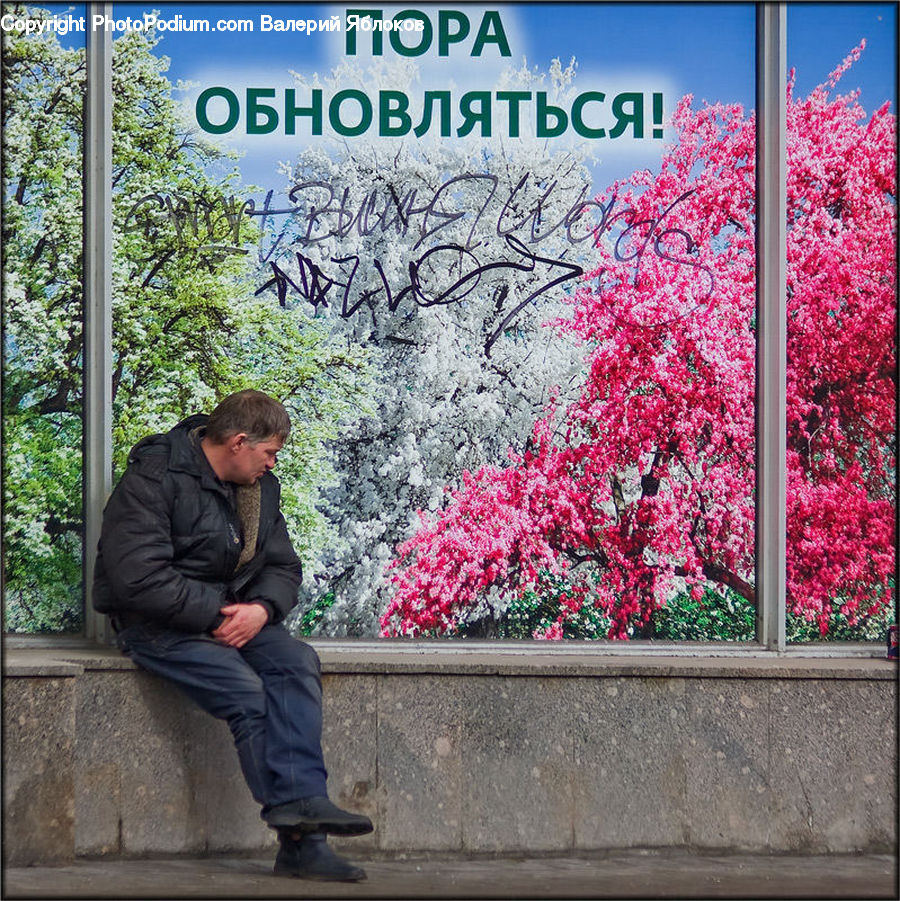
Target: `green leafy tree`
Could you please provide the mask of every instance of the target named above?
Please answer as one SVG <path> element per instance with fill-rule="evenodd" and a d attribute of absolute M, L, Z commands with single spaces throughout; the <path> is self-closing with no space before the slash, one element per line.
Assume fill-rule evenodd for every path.
<path fill-rule="evenodd" d="M 335 341 L 311 318 L 254 295 L 256 225 L 244 213 L 247 196 L 228 157 L 186 129 L 154 34 L 131 32 L 113 42 L 113 381 L 115 470 L 121 473 L 129 447 L 146 432 L 164 430 L 189 413 L 211 408 L 217 398 L 240 387 L 258 387 L 286 401 L 298 426 L 280 461 L 286 511 L 302 554 L 312 557 L 322 541 L 325 527 L 316 509 L 319 492 L 334 478 L 324 450 L 342 424 L 368 410 L 369 376 L 364 353 Z M 16 631 L 75 630 L 81 624 L 82 316 L 82 123 L 85 51 L 62 47 L 52 31 L 40 36 L 11 32 L 3 36 L 4 378 L 3 382 L 6 628 Z M 14 15 L 47 16 L 43 11 L 13 7 Z"/>
<path fill-rule="evenodd" d="M 81 612 L 73 597 L 79 586 L 81 543 L 81 371 L 81 255 L 80 136 L 84 53 L 62 48 L 55 39 L 25 37 L 13 32 L 3 34 L 2 61 L 3 90 L 2 129 L 4 358 L 3 387 L 4 459 L 4 577 L 9 606 L 6 626 L 63 629 L 78 628 Z"/>

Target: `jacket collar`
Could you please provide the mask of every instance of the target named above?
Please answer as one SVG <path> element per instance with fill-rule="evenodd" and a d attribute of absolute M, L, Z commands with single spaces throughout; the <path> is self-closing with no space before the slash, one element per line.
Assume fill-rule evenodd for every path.
<path fill-rule="evenodd" d="M 185 472 L 200 479 L 202 487 L 225 494 L 229 492 L 216 475 L 200 446 L 200 440 L 203 436 L 208 418 L 206 414 L 196 414 L 182 421 L 168 433 L 170 449 L 169 466 L 170 470 Z"/>
<path fill-rule="evenodd" d="M 195 430 L 205 428 L 208 417 L 204 414 L 197 414 L 182 421 L 165 435 L 169 445 L 169 468 L 175 471 L 181 471 L 200 476 L 202 472 L 201 461 L 197 454 L 203 452 L 194 444 L 191 433 Z"/>
<path fill-rule="evenodd" d="M 135 445 L 129 455 L 129 462 L 140 456 L 143 449 L 151 446 L 168 445 L 168 468 L 172 471 L 184 472 L 200 479 L 203 488 L 229 495 L 228 489 L 217 477 L 199 445 L 199 439 L 203 436 L 208 418 L 208 414 L 195 414 L 183 420 L 167 433 L 147 436 Z M 260 480 L 260 488 L 275 478 L 273 474 L 267 473 Z"/>

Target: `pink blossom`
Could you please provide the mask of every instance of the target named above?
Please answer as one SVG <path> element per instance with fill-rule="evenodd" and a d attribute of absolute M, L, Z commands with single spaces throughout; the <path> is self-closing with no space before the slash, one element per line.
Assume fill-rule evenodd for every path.
<path fill-rule="evenodd" d="M 755 368 L 756 364 L 755 121 L 737 105 L 693 108 L 690 95 L 679 103 L 671 120 L 679 139 L 668 149 L 655 178 L 642 172 L 611 186 L 598 200 L 614 212 L 609 229 L 596 244 L 596 263 L 571 299 L 571 316 L 555 325 L 560 337 L 584 347 L 586 376 L 578 399 L 562 410 L 552 406 L 535 425 L 527 450 L 510 454 L 510 463 L 463 474 L 462 484 L 400 549 L 390 569 L 396 592 L 381 621 L 384 634 L 443 634 L 487 596 L 507 601 L 539 588 L 543 573 L 562 577 L 572 588 L 559 594 L 559 619 L 534 637 L 559 639 L 566 620 L 590 603 L 610 618 L 610 638 L 628 638 L 685 583 L 698 601 L 707 585 L 722 585 L 755 602 Z M 832 97 L 830 91 L 858 56 L 861 45 L 807 98 L 795 100 L 793 78 L 788 89 L 788 178 L 787 593 L 790 610 L 827 630 L 837 610 L 853 621 L 887 603 L 894 564 L 895 293 L 896 187 L 895 121 L 886 104 L 867 119 L 854 94 Z"/>

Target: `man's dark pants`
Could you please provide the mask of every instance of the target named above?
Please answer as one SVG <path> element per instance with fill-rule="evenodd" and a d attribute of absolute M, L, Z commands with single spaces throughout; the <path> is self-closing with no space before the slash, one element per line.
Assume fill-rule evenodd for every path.
<path fill-rule="evenodd" d="M 118 635 L 119 645 L 138 665 L 177 684 L 200 707 L 229 724 L 244 776 L 253 796 L 263 807 L 263 815 L 272 807 L 303 798 L 326 795 L 326 775 L 321 748 L 322 714 L 322 693 L 319 657 L 310 646 L 293 638 L 282 625 L 267 625 L 239 650 L 220 643 L 207 634 L 181 632 L 153 624 L 128 625 Z"/>

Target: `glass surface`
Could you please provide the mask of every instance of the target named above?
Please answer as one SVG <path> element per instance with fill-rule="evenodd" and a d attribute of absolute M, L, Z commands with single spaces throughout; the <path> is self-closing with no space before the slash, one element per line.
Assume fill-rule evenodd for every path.
<path fill-rule="evenodd" d="M 788 383 L 787 632 L 789 641 L 885 641 L 888 625 L 896 621 L 895 560 L 896 486 L 896 79 L 897 73 L 896 6 L 892 4 L 789 5 L 788 10 L 788 64 L 795 69 L 788 108 Z"/>
<path fill-rule="evenodd" d="M 279 464 L 286 513 L 307 574 L 294 628 L 305 634 L 750 640 L 754 637 L 753 539 L 753 106 L 755 13 L 752 5 L 526 4 L 484 9 L 360 12 L 351 40 L 343 7 L 244 4 L 117 5 L 107 27 L 114 31 L 114 435 L 117 473 L 132 442 L 248 383 L 282 397 L 292 409 L 296 431 Z M 788 9 L 789 106 L 788 639 L 881 641 L 895 615 L 896 9 L 890 4 L 793 4 Z M 3 426 L 5 627 L 13 632 L 78 631 L 82 626 L 81 136 L 85 8 L 54 5 L 45 13 L 3 3 Z M 50 16 L 52 26 L 24 34 L 26 20 Z"/>
<path fill-rule="evenodd" d="M 82 125 L 84 74 L 84 6 L 54 6 L 48 11 L 5 2 L 2 6 L 3 121 L 2 126 L 3 278 L 3 573 L 5 630 L 13 632 L 77 632 L 83 627 L 82 570 L 83 517 L 82 494 L 83 383 L 82 376 Z"/>
<path fill-rule="evenodd" d="M 115 453 L 120 469 L 129 444 L 202 409 L 234 387 L 255 386 L 286 400 L 296 428 L 278 464 L 286 516 L 304 563 L 304 585 L 293 627 L 305 635 L 753 640 L 754 636 L 754 66 L 754 5 L 528 4 L 362 13 L 351 32 L 343 6 L 126 3 L 113 7 L 117 67 L 115 145 L 132 163 L 116 186 Z"/>

